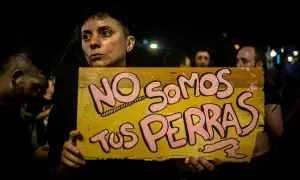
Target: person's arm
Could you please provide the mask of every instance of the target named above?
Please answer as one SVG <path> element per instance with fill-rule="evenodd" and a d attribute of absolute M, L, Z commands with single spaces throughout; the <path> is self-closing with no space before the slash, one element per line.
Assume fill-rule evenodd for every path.
<path fill-rule="evenodd" d="M 28 118 L 32 118 L 33 116 L 31 113 L 27 112 L 25 108 L 23 107 L 21 107 L 20 110 L 20 115 L 23 120 L 27 120 Z"/>
<path fill-rule="evenodd" d="M 271 133 L 276 137 L 281 137 L 283 133 L 283 121 L 282 117 L 281 106 L 278 104 L 268 104 L 267 106 L 266 104 L 265 112 L 266 120 L 266 124 Z"/>
<path fill-rule="evenodd" d="M 281 137 L 283 133 L 283 119 L 281 109 L 282 99 L 279 94 L 275 91 L 275 87 L 271 84 L 267 82 L 266 81 L 264 85 L 265 101 L 265 128 L 271 133 L 269 134 L 275 137 Z"/>
<path fill-rule="evenodd" d="M 40 146 L 37 148 L 35 150 L 32 155 L 33 155 L 33 157 L 37 160 L 39 160 L 43 161 L 48 160 L 49 147 L 48 144 L 46 144 L 41 146 Z"/>
<path fill-rule="evenodd" d="M 51 109 L 52 108 L 49 108 L 41 112 L 36 116 L 36 120 L 41 120 L 47 117 L 48 116 L 49 116 Z"/>

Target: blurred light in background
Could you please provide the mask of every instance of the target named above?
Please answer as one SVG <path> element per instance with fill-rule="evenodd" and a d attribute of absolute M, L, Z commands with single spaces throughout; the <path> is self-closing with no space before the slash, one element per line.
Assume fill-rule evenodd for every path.
<path fill-rule="evenodd" d="M 292 56 L 288 56 L 288 62 L 292 63 L 291 62 L 293 61 L 293 57 Z"/>
<path fill-rule="evenodd" d="M 154 43 L 150 45 L 150 48 L 153 49 L 157 49 L 158 47 L 158 45 Z"/>
<path fill-rule="evenodd" d="M 293 55 L 296 56 L 298 56 L 299 51 L 298 53 L 298 51 L 293 51 Z"/>
<path fill-rule="evenodd" d="M 234 47 L 236 50 L 240 49 L 240 45 L 239 44 L 235 44 Z"/>
<path fill-rule="evenodd" d="M 145 38 L 143 40 L 143 45 L 146 45 L 144 46 L 148 45 L 149 41 Z"/>
<path fill-rule="evenodd" d="M 270 55 L 272 58 L 276 56 L 277 54 L 275 50 L 272 50 L 270 53 Z"/>
<path fill-rule="evenodd" d="M 281 51 L 281 53 L 284 53 L 284 48 L 282 46 Z"/>
<path fill-rule="evenodd" d="M 279 54 L 278 54 L 276 59 L 276 63 L 279 65 L 281 61 L 281 58 Z"/>

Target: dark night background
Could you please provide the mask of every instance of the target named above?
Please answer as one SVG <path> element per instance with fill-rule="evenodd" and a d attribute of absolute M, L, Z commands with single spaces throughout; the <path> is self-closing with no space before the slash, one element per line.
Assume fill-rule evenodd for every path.
<path fill-rule="evenodd" d="M 205 44 L 212 48 L 216 64 L 222 66 L 230 66 L 234 65 L 235 53 L 234 44 L 251 44 L 265 47 L 269 45 L 273 48 L 290 47 L 296 49 L 300 46 L 300 41 L 297 12 L 292 4 L 278 4 L 278 7 L 272 7 L 267 2 L 265 8 L 261 3 L 249 1 L 228 4 L 216 1 L 210 3 L 181 1 L 177 3 L 171 2 L 156 2 L 141 1 L 134 3 L 123 3 L 115 5 L 120 9 L 131 19 L 133 32 L 136 37 L 136 46 L 129 63 L 138 66 L 157 66 L 165 53 L 171 50 L 181 50 L 193 56 L 194 50 L 199 46 Z M 50 4 L 46 2 L 42 2 L 35 4 L 28 4 L 9 5 L 1 5 L 2 42 L 4 54 L 8 54 L 16 50 L 25 49 L 30 51 L 36 61 L 42 68 L 54 66 L 58 62 L 74 28 L 81 14 L 91 3 L 85 2 L 81 5 L 80 3 L 68 3 L 69 6 L 63 6 L 61 4 Z M 144 38 L 158 43 L 159 47 L 155 52 L 151 50 L 142 43 Z M 101 6 L 101 2 L 97 2 L 94 7 Z"/>
<path fill-rule="evenodd" d="M 287 63 L 287 58 L 296 50 L 300 50 L 300 25 L 298 2 L 292 3 L 285 1 L 260 2 L 254 1 L 239 1 L 228 3 L 228 1 L 200 1 L 194 2 L 193 1 L 165 1 L 141 1 L 131 2 L 123 1 L 115 6 L 123 11 L 125 15 L 131 18 L 132 33 L 136 38 L 136 46 L 128 62 L 130 66 L 160 66 L 163 58 L 166 53 L 172 50 L 185 51 L 190 57 L 194 57 L 194 52 L 199 46 L 208 45 L 213 50 L 213 59 L 217 66 L 234 66 L 237 51 L 234 47 L 235 44 L 260 46 L 264 48 L 269 46 L 282 56 L 282 61 L 275 66 L 279 71 L 278 76 L 282 76 L 282 69 L 291 74 L 297 74 L 297 78 L 290 80 L 289 84 L 298 84 L 291 88 L 297 96 L 290 96 L 293 102 L 297 99 L 300 85 L 299 55 L 294 57 L 295 63 Z M 0 7 L 1 37 L 1 59 L 17 51 L 24 50 L 28 51 L 31 58 L 38 67 L 42 68 L 44 72 L 49 73 L 51 69 L 56 66 L 59 61 L 82 12 L 89 6 L 100 7 L 102 1 L 92 2 L 88 1 L 76 2 L 60 2 L 55 4 L 44 1 L 37 1 L 36 3 L 9 1 L 2 1 Z M 286 142 L 294 142 L 295 137 L 298 133 L 298 125 L 290 125 L 288 138 L 293 137 Z M 289 163 L 281 164 L 280 162 L 275 165 L 281 168 L 287 168 L 289 172 L 299 172 L 288 169 L 299 167 Z M 154 42 L 158 44 L 158 48 L 154 50 L 143 44 L 145 37 L 150 43 Z M 293 159 L 298 149 L 292 146 L 286 151 Z M 284 53 L 280 53 L 282 47 L 286 49 Z M 293 94 L 287 91 L 287 95 Z M 290 148 L 294 151 L 289 152 Z"/>

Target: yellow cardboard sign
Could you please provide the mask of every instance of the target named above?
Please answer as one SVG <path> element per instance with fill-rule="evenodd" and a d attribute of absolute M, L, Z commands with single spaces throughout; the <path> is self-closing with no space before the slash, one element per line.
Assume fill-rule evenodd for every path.
<path fill-rule="evenodd" d="M 224 161 L 250 161 L 254 148 L 256 137 L 260 124 L 264 124 L 264 113 L 263 70 L 258 68 L 251 69 L 223 68 L 79 68 L 77 129 L 83 134 L 83 140 L 76 142 L 85 159 L 108 159 L 112 158 L 125 159 L 163 160 L 171 158 L 183 158 L 193 156 L 203 156 L 209 159 L 218 158 Z"/>

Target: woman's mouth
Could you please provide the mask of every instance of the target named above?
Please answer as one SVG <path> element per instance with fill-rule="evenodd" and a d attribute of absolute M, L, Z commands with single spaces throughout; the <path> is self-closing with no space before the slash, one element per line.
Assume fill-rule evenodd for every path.
<path fill-rule="evenodd" d="M 102 54 L 96 53 L 98 54 L 93 54 L 90 56 L 89 57 L 90 60 L 93 61 L 101 60 L 103 58 L 104 54 Z"/>

